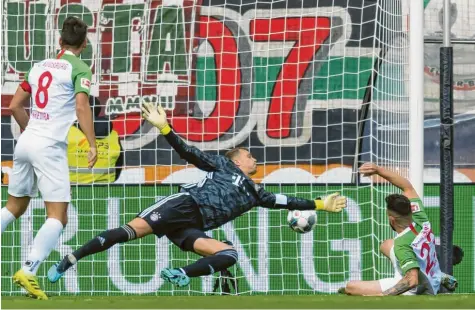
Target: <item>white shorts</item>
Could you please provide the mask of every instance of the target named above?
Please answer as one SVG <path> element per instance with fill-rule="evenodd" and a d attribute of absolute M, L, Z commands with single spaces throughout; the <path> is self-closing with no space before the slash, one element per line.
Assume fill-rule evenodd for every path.
<path fill-rule="evenodd" d="M 67 143 L 56 141 L 52 139 L 35 135 L 26 131 L 19 138 L 14 152 L 12 173 L 9 177 L 8 193 L 15 197 L 26 197 L 24 196 L 36 197 L 39 190 L 44 201 L 51 202 L 71 202 L 69 172 L 67 154 Z"/>
<path fill-rule="evenodd" d="M 393 246 L 390 251 L 390 259 L 393 265 L 394 271 L 395 274 L 393 278 L 390 278 L 380 279 L 379 282 L 382 292 L 383 292 L 395 286 L 403 277 L 399 270 Z M 403 295 L 416 295 L 417 289 L 418 288 L 414 288 L 414 289 L 408 291 L 402 294 Z"/>

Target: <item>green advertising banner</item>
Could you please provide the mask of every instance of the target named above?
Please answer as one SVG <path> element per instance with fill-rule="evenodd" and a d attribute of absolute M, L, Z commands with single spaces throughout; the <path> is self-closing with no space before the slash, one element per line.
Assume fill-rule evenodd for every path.
<path fill-rule="evenodd" d="M 336 190 L 341 192 L 348 197 L 348 211 L 338 214 L 318 213 L 316 227 L 311 233 L 297 234 L 287 227 L 287 211 L 258 208 L 217 230 L 210 232 L 210 236 L 222 240 L 226 239 L 233 242 L 239 254 L 239 263 L 232 271 L 238 278 L 239 292 L 245 294 L 298 294 L 333 293 L 348 280 L 366 280 L 390 277 L 392 273 L 390 262 L 379 254 L 379 243 L 394 236 L 387 223 L 383 201 L 385 188 L 345 186 L 305 185 L 266 186 L 269 191 L 311 198 Z M 152 294 L 167 295 L 200 294 L 212 292 L 216 277 L 193 278 L 190 287 L 177 289 L 162 281 L 159 276 L 160 270 L 168 266 L 180 267 L 198 258 L 195 254 L 182 252 L 164 238 L 159 240 L 152 236 L 115 246 L 107 251 L 84 259 L 58 283 L 50 284 L 45 278 L 47 268 L 64 255 L 71 252 L 104 230 L 117 227 L 127 222 L 161 196 L 176 192 L 177 187 L 168 185 L 144 186 L 127 186 L 83 187 L 73 187 L 73 199 L 69 207 L 69 222 L 58 245 L 39 271 L 40 282 L 49 294 L 111 295 L 134 294 Z M 39 198 L 33 199 L 27 213 L 7 229 L 2 236 L 1 245 L 2 296 L 16 295 L 22 293 L 11 281 L 12 274 L 20 268 L 28 253 L 35 233 L 45 220 L 43 201 Z M 455 217 L 454 242 L 465 250 L 463 262 L 453 268 L 459 281 L 458 293 L 474 292 L 475 184 L 465 185 L 455 185 Z M 433 225 L 435 236 L 439 235 L 439 185 L 426 185 L 424 196 L 424 204 Z M 7 198 L 7 187 L 2 187 L 2 206 Z"/>

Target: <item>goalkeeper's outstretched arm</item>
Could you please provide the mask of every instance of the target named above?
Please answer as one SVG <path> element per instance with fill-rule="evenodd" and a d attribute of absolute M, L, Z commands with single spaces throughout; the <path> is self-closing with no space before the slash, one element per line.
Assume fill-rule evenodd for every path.
<path fill-rule="evenodd" d="M 163 135 L 167 141 L 180 156 L 181 158 L 194 165 L 198 168 L 202 170 L 208 171 L 212 171 L 216 169 L 219 164 L 219 160 L 218 156 L 208 154 L 202 151 L 195 147 L 188 145 L 170 129 L 169 133 Z"/>
<path fill-rule="evenodd" d="M 334 193 L 328 196 L 322 201 L 319 197 L 315 200 L 311 200 L 294 197 L 281 194 L 275 194 L 268 192 L 261 188 L 258 193 L 260 201 L 262 207 L 279 209 L 298 210 L 323 210 L 329 212 L 339 212 L 346 208 L 346 197 L 338 195 L 340 193 Z"/>
<path fill-rule="evenodd" d="M 142 107 L 143 117 L 153 125 L 158 128 L 167 141 L 181 157 L 181 158 L 194 165 L 201 170 L 212 171 L 216 169 L 219 164 L 219 156 L 211 155 L 204 152 L 195 147 L 187 145 L 182 139 L 175 134 L 168 123 L 164 109 L 159 104 L 156 109 L 151 103 L 144 103 Z"/>
<path fill-rule="evenodd" d="M 410 199 L 415 198 L 420 198 L 410 182 L 405 178 L 394 172 L 388 170 L 382 167 L 380 167 L 372 163 L 366 163 L 360 167 L 360 173 L 364 176 L 378 175 L 385 179 L 403 191 L 403 193 L 406 197 Z"/>

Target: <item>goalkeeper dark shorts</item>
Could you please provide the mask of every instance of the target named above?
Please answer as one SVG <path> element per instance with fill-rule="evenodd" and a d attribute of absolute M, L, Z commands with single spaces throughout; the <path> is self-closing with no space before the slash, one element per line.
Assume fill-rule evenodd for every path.
<path fill-rule="evenodd" d="M 210 238 L 203 232 L 203 220 L 198 206 L 193 198 L 187 193 L 179 193 L 162 198 L 146 209 L 140 212 L 137 216 L 145 220 L 151 227 L 155 235 L 160 238 L 165 236 L 177 246 L 186 251 L 192 251 L 194 241 L 199 238 Z"/>

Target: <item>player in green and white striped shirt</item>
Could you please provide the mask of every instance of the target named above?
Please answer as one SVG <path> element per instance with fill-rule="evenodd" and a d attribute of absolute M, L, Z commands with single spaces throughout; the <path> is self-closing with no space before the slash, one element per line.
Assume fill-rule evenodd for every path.
<path fill-rule="evenodd" d="M 381 252 L 392 261 L 395 271 L 395 277 L 373 281 L 350 281 L 345 288 L 340 289 L 339 292 L 354 295 L 378 296 L 385 295 L 395 295 L 438 294 L 441 284 L 450 290 L 454 290 L 457 285 L 456 279 L 441 272 L 436 252 L 435 237 L 432 231 L 430 222 L 424 210 L 423 203 L 409 181 L 400 175 L 370 163 L 366 163 L 359 170 L 365 176 L 378 175 L 402 190 L 403 194 L 393 194 L 386 197 L 388 219 L 392 229 L 398 234 L 394 239 L 386 240 L 381 246 Z"/>

